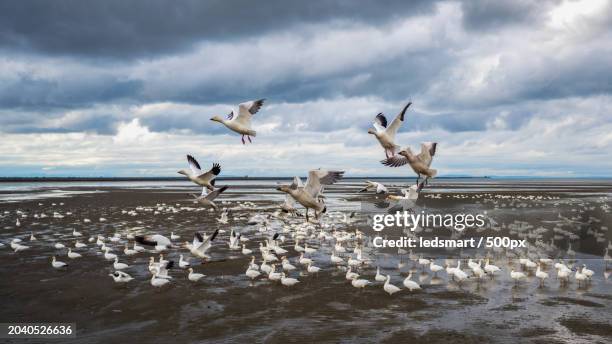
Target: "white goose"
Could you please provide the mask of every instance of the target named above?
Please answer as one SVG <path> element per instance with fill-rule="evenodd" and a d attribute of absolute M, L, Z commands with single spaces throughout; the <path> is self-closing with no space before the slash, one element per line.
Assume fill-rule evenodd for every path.
<path fill-rule="evenodd" d="M 205 236 L 198 232 L 195 233 L 192 244 L 188 246 L 192 254 L 200 258 L 210 258 L 206 253 L 212 246 L 212 242 L 215 239 L 219 232 L 219 228 L 209 236 Z"/>
<path fill-rule="evenodd" d="M 118 259 L 118 257 L 115 257 L 114 261 L 113 266 L 115 270 L 121 270 L 126 269 L 130 266 L 128 264 L 119 262 Z"/>
<path fill-rule="evenodd" d="M 416 183 L 418 184 L 421 176 L 425 176 L 425 184 L 429 178 L 434 178 L 437 174 L 437 170 L 430 168 L 434 156 L 436 152 L 437 144 L 438 143 L 432 142 L 421 144 L 421 152 L 416 155 L 412 152 L 410 148 L 408 147 L 400 151 L 398 156 L 393 156 L 381 161 L 383 165 L 391 167 L 398 167 L 409 164 L 410 166 L 417 175 Z"/>
<path fill-rule="evenodd" d="M 294 278 L 286 277 L 284 272 L 281 275 L 281 284 L 289 287 L 299 283 L 299 280 L 298 280 Z"/>
<path fill-rule="evenodd" d="M 540 264 L 538 264 L 537 269 L 535 275 L 540 281 L 540 286 L 543 286 L 545 279 L 546 279 L 550 276 L 546 272 L 541 270 L 541 268 Z"/>
<path fill-rule="evenodd" d="M 218 205 L 214 201 L 219 195 L 229 188 L 229 186 L 225 185 L 215 190 L 208 192 L 208 188 L 203 188 L 202 194 L 199 196 L 192 194 L 191 195 L 194 199 L 194 203 L 198 203 L 203 206 L 207 208 L 211 208 L 215 210 L 215 211 L 219 209 Z M 214 179 L 210 184 L 214 185 Z"/>
<path fill-rule="evenodd" d="M 303 265 L 307 265 L 312 264 L 313 261 L 309 258 L 304 257 L 304 253 L 301 253 L 298 262 Z"/>
<path fill-rule="evenodd" d="M 233 111 L 224 119 L 219 116 L 212 117 L 211 120 L 221 123 L 231 130 L 242 135 L 242 143 L 245 144 L 244 136 L 246 135 L 249 142 L 252 142 L 251 137 L 256 137 L 256 131 L 251 128 L 251 117 L 258 112 L 263 104 L 265 99 L 260 99 L 254 101 L 246 102 L 239 104 L 238 116 L 236 116 Z"/>
<path fill-rule="evenodd" d="M 179 260 L 179 267 L 181 268 L 185 268 L 190 267 L 190 264 L 188 259 L 184 259 L 183 255 L 181 254 L 180 253 Z"/>
<path fill-rule="evenodd" d="M 383 282 L 386 281 L 386 277 L 384 275 L 380 274 L 380 269 L 381 268 L 377 267 L 375 278 L 375 280 L 379 282 Z"/>
<path fill-rule="evenodd" d="M 106 247 L 104 252 L 104 258 L 107 260 L 113 260 L 118 257 L 115 254 L 111 253 L 110 252 L 110 248 L 108 247 Z"/>
<path fill-rule="evenodd" d="M 247 249 L 245 244 L 242 244 L 242 249 L 241 253 L 245 255 L 250 255 L 252 254 L 252 250 L 251 249 Z"/>
<path fill-rule="evenodd" d="M 307 268 L 307 272 L 310 273 L 317 273 L 322 269 L 319 267 L 315 267 L 317 266 L 312 265 L 312 262 L 308 264 Z"/>
<path fill-rule="evenodd" d="M 290 185 L 282 185 L 276 188 L 278 190 L 287 193 L 292 197 L 306 209 L 306 222 L 308 222 L 308 213 L 309 209 L 313 209 L 315 213 L 315 218 L 317 218 L 327 210 L 325 204 L 321 198 L 324 186 L 333 184 L 342 178 L 344 171 L 330 171 L 318 169 L 309 171 L 308 178 L 305 185 L 303 185 L 299 177 L 294 177 L 294 182 Z"/>
<path fill-rule="evenodd" d="M 362 289 L 369 285 L 371 282 L 365 279 L 359 279 L 356 277 L 352 279 L 351 283 L 353 287 L 360 289 Z"/>
<path fill-rule="evenodd" d="M 70 247 L 67 254 L 68 258 L 72 259 L 76 259 L 82 257 L 81 254 L 74 252 L 73 253 Z"/>
<path fill-rule="evenodd" d="M 192 270 L 194 269 L 190 267 L 188 270 L 189 272 L 188 276 L 188 280 L 195 282 L 196 282 L 202 278 L 206 276 L 205 275 L 200 273 L 196 273 Z"/>
<path fill-rule="evenodd" d="M 109 274 L 109 276 L 113 278 L 114 282 L 119 283 L 126 283 L 134 279 L 128 274 L 122 271 L 116 271 L 112 274 Z"/>
<path fill-rule="evenodd" d="M 400 288 L 390 283 L 390 275 L 387 275 L 387 277 L 383 287 L 384 291 L 388 293 L 390 295 L 392 295 L 397 292 L 401 290 Z"/>
<path fill-rule="evenodd" d="M 134 237 L 135 241 L 141 244 L 150 246 L 154 246 L 155 250 L 160 252 L 173 247 L 173 245 L 170 239 L 162 235 L 155 234 L 153 235 L 143 235 L 145 236 L 138 235 Z"/>
<path fill-rule="evenodd" d="M 404 279 L 403 284 L 408 290 L 412 292 L 414 290 L 419 290 L 421 289 L 420 285 L 416 282 L 411 280 L 412 276 L 412 272 L 410 272 L 408 276 Z"/>
<path fill-rule="evenodd" d="M 349 267 L 345 275 L 345 278 L 350 281 L 351 281 L 359 277 L 359 274 L 356 273 L 352 271 L 352 267 L 349 266 Z"/>
<path fill-rule="evenodd" d="M 245 273 L 246 276 L 253 280 L 254 279 L 258 277 L 261 273 L 259 271 L 252 269 L 249 267 Z"/>
<path fill-rule="evenodd" d="M 387 157 L 394 156 L 396 152 L 400 147 L 395 144 L 395 136 L 397 132 L 404 120 L 404 115 L 411 103 L 410 101 L 395 118 L 387 128 L 387 119 L 381 112 L 376 116 L 373 125 L 375 129 L 369 129 L 367 133 L 374 135 L 383 148 Z"/>
<path fill-rule="evenodd" d="M 138 253 L 139 252 L 134 249 L 130 249 L 127 243 L 126 243 L 124 247 L 124 254 L 128 256 L 134 255 Z"/>
<path fill-rule="evenodd" d="M 150 283 L 153 287 L 161 287 L 169 283 L 170 282 L 169 279 L 163 278 L 159 278 L 157 274 L 153 274 L 151 278 Z"/>
<path fill-rule="evenodd" d="M 388 192 L 388 189 L 381 183 L 368 180 L 366 180 L 366 186 L 358 192 L 360 192 L 360 193 L 369 191 L 374 190 L 376 194 L 384 194 Z"/>
<path fill-rule="evenodd" d="M 434 276 L 436 276 L 439 271 L 443 270 L 443 267 L 439 265 L 436 265 L 434 261 L 432 260 L 429 265 L 430 271 L 434 273 Z"/>
<path fill-rule="evenodd" d="M 62 268 L 67 266 L 66 262 L 58 261 L 55 256 L 52 257 L 52 261 L 51 263 L 52 267 L 57 269 Z"/>
<path fill-rule="evenodd" d="M 219 175 L 221 171 L 221 167 L 218 163 L 214 163 L 211 169 L 206 172 L 202 171 L 200 165 L 194 157 L 190 155 L 187 155 L 187 159 L 190 169 L 188 170 L 182 169 L 177 173 L 184 175 L 191 181 L 196 184 L 201 186 L 211 191 L 215 190 L 214 189 L 214 182 L 215 178 Z M 204 189 L 202 195 L 205 197 L 206 193 Z"/>
<path fill-rule="evenodd" d="M 526 277 L 526 276 L 523 272 L 515 271 L 513 268 L 510 273 L 510 277 L 517 283 L 522 279 L 525 279 Z"/>
<path fill-rule="evenodd" d="M 486 263 L 484 267 L 484 270 L 488 275 L 489 273 L 492 279 L 496 273 L 500 271 L 500 268 L 495 265 L 490 264 L 490 261 L 487 257 Z"/>

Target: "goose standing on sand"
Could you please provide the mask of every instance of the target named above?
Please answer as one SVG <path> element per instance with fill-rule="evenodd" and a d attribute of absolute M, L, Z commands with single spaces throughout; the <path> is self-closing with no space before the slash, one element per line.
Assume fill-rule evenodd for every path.
<path fill-rule="evenodd" d="M 212 117 L 211 120 L 221 123 L 231 130 L 242 135 L 242 143 L 245 144 L 245 134 L 250 143 L 252 142 L 251 137 L 256 137 L 256 131 L 251 128 L 251 117 L 259 111 L 265 100 L 266 99 L 260 99 L 254 101 L 246 102 L 239 104 L 238 115 L 236 116 L 233 111 L 224 119 L 219 116 Z"/>
<path fill-rule="evenodd" d="M 281 273 L 281 284 L 289 287 L 299 283 L 299 280 L 298 280 L 294 278 L 286 277 L 285 273 Z"/>
<path fill-rule="evenodd" d="M 367 133 L 374 135 L 384 149 L 387 158 L 394 156 L 396 152 L 401 147 L 395 144 L 395 136 L 404 119 L 405 112 L 411 104 L 411 102 L 409 102 L 391 123 L 387 128 L 387 119 L 381 112 L 376 116 L 373 125 L 375 129 L 369 129 Z"/>
<path fill-rule="evenodd" d="M 412 152 L 410 148 L 408 147 L 400 151 L 398 156 L 393 156 L 381 161 L 383 165 L 391 167 L 399 167 L 408 164 L 418 176 L 416 182 L 418 183 L 421 176 L 425 176 L 425 183 L 430 178 L 436 177 L 438 171 L 434 169 L 430 169 L 431 164 L 436 152 L 437 143 L 433 142 L 421 143 L 421 152 L 416 155 Z"/>
<path fill-rule="evenodd" d="M 366 180 L 366 186 L 358 192 L 364 192 L 368 191 L 373 190 L 378 194 L 384 194 L 388 192 L 388 190 L 382 183 Z"/>
<path fill-rule="evenodd" d="M 410 272 L 408 276 L 404 279 L 403 284 L 408 290 L 412 292 L 414 290 L 419 290 L 421 289 L 420 285 L 416 282 L 411 280 L 412 276 L 412 272 Z"/>
<path fill-rule="evenodd" d="M 384 291 L 391 295 L 401 290 L 400 288 L 390 283 L 390 275 L 387 275 L 387 277 L 383 287 Z"/>
<path fill-rule="evenodd" d="M 58 261 L 55 256 L 52 257 L 52 261 L 51 263 L 52 267 L 57 269 L 62 268 L 67 266 L 67 264 L 61 261 Z"/>
<path fill-rule="evenodd" d="M 195 282 L 196 282 L 202 278 L 206 276 L 205 275 L 200 273 L 196 273 L 192 270 L 194 269 L 190 267 L 188 270 L 189 272 L 188 276 L 188 280 Z"/>
<path fill-rule="evenodd" d="M 225 185 L 213 191 L 207 192 L 208 190 L 204 187 L 202 194 L 198 196 L 194 194 L 191 194 L 194 199 L 194 203 L 199 203 L 205 207 L 214 209 L 216 212 L 219 208 L 213 201 L 222 193 L 229 187 Z M 214 185 L 214 179 L 213 182 Z"/>
<path fill-rule="evenodd" d="M 190 169 L 190 170 L 183 169 L 177 172 L 180 174 L 185 175 L 188 179 L 196 184 L 208 189 L 213 192 L 214 189 L 214 181 L 221 171 L 221 166 L 217 163 L 213 163 L 212 167 L 209 171 L 205 172 L 202 171 L 200 165 L 194 157 L 190 155 L 187 155 L 187 159 Z M 203 195 L 205 195 L 205 190 L 203 190 Z"/>
<path fill-rule="evenodd" d="M 309 209 L 313 209 L 315 213 L 315 218 L 317 218 L 327 210 L 325 204 L 321 198 L 324 185 L 329 185 L 333 184 L 342 178 L 344 171 L 331 171 L 318 169 L 309 171 L 309 175 L 305 185 L 303 185 L 299 177 L 295 177 L 293 183 L 290 185 L 282 185 L 276 188 L 278 190 L 287 193 L 300 204 L 306 208 L 306 222 L 308 222 L 308 213 Z"/>
<path fill-rule="evenodd" d="M 153 274 L 151 278 L 150 284 L 155 287 L 161 287 L 169 283 L 170 282 L 169 280 L 165 278 L 159 278 L 157 274 Z"/>

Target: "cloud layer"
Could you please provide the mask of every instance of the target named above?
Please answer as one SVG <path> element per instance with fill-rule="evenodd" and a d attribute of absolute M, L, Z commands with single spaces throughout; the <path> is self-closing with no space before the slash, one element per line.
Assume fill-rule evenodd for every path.
<path fill-rule="evenodd" d="M 360 2 L 360 7 L 345 1 L 305 2 L 289 5 L 281 1 L 258 4 L 231 2 L 112 2 L 87 3 L 68 1 L 0 4 L 0 128 L 4 143 L 0 148 L 0 175 L 173 175 L 188 152 L 204 161 L 221 160 L 229 175 L 281 175 L 302 174 L 311 167 L 338 167 L 357 175 L 413 175 L 406 169 L 389 169 L 379 164 L 383 151 L 366 131 L 378 111 L 393 117 L 409 99 L 414 103 L 398 136 L 398 143 L 415 147 L 424 141 L 438 141 L 441 147 L 434 163 L 442 175 L 610 176 L 612 140 L 612 1 L 523 1 L 513 2 L 483 1 L 472 2 Z M 249 147 L 208 118 L 229 113 L 239 102 L 264 97 L 268 102 L 253 119 L 258 136 Z"/>

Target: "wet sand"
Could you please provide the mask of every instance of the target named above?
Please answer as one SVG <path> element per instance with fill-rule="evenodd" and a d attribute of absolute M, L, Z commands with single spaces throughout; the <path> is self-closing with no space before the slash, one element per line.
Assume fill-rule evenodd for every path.
<path fill-rule="evenodd" d="M 292 273 L 302 282 L 291 289 L 262 278 L 251 282 L 244 274 L 250 258 L 228 248 L 229 231 L 232 227 L 251 239 L 246 246 L 254 250 L 264 238 L 282 230 L 280 222 L 271 222 L 267 232 L 259 232 L 260 226 L 247 224 L 247 217 L 262 212 L 269 213 L 283 197 L 267 185 L 238 185 L 223 195 L 224 207 L 236 208 L 239 202 L 253 201 L 257 208 L 232 210 L 229 225 L 220 225 L 215 221 L 216 213 L 195 210 L 184 187 L 137 188 L 98 186 L 49 188 L 70 191 L 70 197 L 43 198 L 1 204 L 0 241 L 6 245 L 0 248 L 2 279 L 0 294 L 3 301 L 0 322 L 77 322 L 77 338 L 65 342 L 94 343 L 127 340 L 138 342 L 257 342 L 274 343 L 297 342 L 427 342 L 431 343 L 534 342 L 609 342 L 612 338 L 612 289 L 602 256 L 608 241 L 599 242 L 587 231 L 612 226 L 612 215 L 601 205 L 612 205 L 609 188 L 599 186 L 574 190 L 566 185 L 543 190 L 525 186 L 519 190 L 500 190 L 487 186 L 471 193 L 481 198 L 460 198 L 470 186 L 448 187 L 442 182 L 431 186 L 418 201 L 418 206 L 432 211 L 485 210 L 499 223 L 510 224 L 516 219 L 539 226 L 542 220 L 555 220 L 559 213 L 586 221 L 593 217 L 602 221 L 577 226 L 581 238 L 575 241 L 576 265 L 585 262 L 595 273 L 591 283 L 579 288 L 574 281 L 566 286 L 560 286 L 552 271 L 544 287 L 540 288 L 534 275 L 516 286 L 508 277 L 509 263 L 517 264 L 503 256 L 494 260 L 504 271 L 493 280 L 471 281 L 459 285 L 449 280 L 443 271 L 436 276 L 422 271 L 405 256 L 399 256 L 394 249 L 373 250 L 370 255 L 374 262 L 360 271 L 362 277 L 373 281 L 377 264 L 392 277 L 392 282 L 398 286 L 411 270 L 424 290 L 412 293 L 404 290 L 392 296 L 387 295 L 378 281 L 363 290 L 354 289 L 344 278 L 344 272 L 330 265 L 329 258 L 333 244 L 310 240 L 311 245 L 320 249 L 312 258 L 324 269 L 314 277 Z M 191 257 L 195 271 L 208 275 L 197 283 L 186 280 L 186 271 L 176 268 L 169 273 L 175 278 L 168 286 L 158 289 L 149 284 L 148 259 L 154 252 L 125 257 L 122 253 L 126 233 L 176 233 L 189 242 L 196 230 L 210 233 L 217 228 L 226 229 L 214 242 L 209 263 Z M 125 285 L 115 284 L 108 275 L 113 270 L 94 243 L 87 243 L 87 238 L 100 234 L 110 237 L 115 233 L 122 234 L 121 242 L 109 244 L 130 267 L 126 271 L 136 279 Z M 360 210 L 365 202 L 375 202 L 375 196 L 355 193 L 359 184 L 352 181 L 326 189 L 330 212 Z M 84 255 L 79 260 L 68 260 L 66 251 L 53 248 L 55 241 L 73 246 L 72 227 L 81 232 L 88 247 L 76 251 Z M 503 200 L 496 204 L 484 200 L 500 195 L 555 196 L 550 200 Z M 430 250 L 421 252 L 442 265 L 444 257 L 476 255 L 482 252 L 444 252 Z M 179 209 L 176 213 L 163 210 L 158 214 L 138 210 L 135 216 L 121 212 L 144 207 L 156 208 L 159 203 Z M 30 249 L 19 253 L 11 252 L 8 242 L 19 236 Z M 49 259 L 54 253 L 69 265 L 65 270 L 52 269 Z M 287 240 L 283 245 L 291 258 L 299 255 L 292 249 L 294 242 L 286 232 Z M 360 221 L 354 225 L 369 235 L 375 234 L 360 215 Z M 168 251 L 165 257 L 178 262 L 178 254 L 189 252 L 183 249 Z M 19 227 L 14 226 L 17 209 L 28 214 Z M 51 216 L 43 219 L 32 219 L 32 214 L 42 212 Z M 17 342 L 51 342 L 47 340 L 13 340 Z M 28 242 L 31 231 L 38 237 L 38 241 Z M 64 218 L 52 218 L 53 211 L 64 214 Z M 400 235 L 400 231 L 390 231 L 388 236 Z M 405 266 L 398 270 L 400 260 Z M 82 223 L 87 217 L 92 223 Z M 303 222 L 301 218 L 289 221 Z"/>

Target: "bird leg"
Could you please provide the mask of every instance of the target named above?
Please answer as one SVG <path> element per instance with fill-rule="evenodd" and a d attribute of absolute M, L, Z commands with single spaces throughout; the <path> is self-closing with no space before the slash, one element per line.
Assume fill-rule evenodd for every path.
<path fill-rule="evenodd" d="M 250 136 L 247 135 L 248 140 L 251 144 L 252 142 L 252 141 L 250 137 Z"/>
<path fill-rule="evenodd" d="M 243 146 L 245 144 L 244 135 L 242 135 L 242 140 Z"/>
<path fill-rule="evenodd" d="M 389 158 L 389 153 L 387 149 L 385 149 L 386 158 Z"/>
<path fill-rule="evenodd" d="M 306 208 L 306 222 L 308 223 L 309 222 L 308 215 L 308 210 L 310 209 Z"/>

